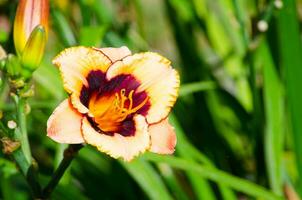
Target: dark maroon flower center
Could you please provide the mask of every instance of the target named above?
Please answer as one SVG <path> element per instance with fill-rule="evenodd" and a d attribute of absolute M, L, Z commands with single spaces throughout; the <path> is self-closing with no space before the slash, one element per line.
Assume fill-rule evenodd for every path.
<path fill-rule="evenodd" d="M 126 136 L 133 136 L 135 133 L 135 125 L 132 117 L 136 114 L 146 115 L 150 107 L 150 103 L 146 92 L 140 92 L 137 90 L 140 85 L 133 75 L 125 74 L 119 75 L 110 80 L 106 80 L 106 74 L 101 71 L 91 71 L 87 77 L 88 87 L 83 85 L 80 95 L 80 100 L 89 110 L 92 106 L 95 114 L 93 118 L 87 115 L 89 121 L 96 131 L 103 134 L 112 135 L 116 133 Z"/>

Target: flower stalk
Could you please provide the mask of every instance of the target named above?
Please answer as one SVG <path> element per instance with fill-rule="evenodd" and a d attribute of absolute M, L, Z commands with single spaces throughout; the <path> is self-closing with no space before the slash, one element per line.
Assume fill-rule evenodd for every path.
<path fill-rule="evenodd" d="M 16 139 L 20 141 L 21 145 L 22 152 L 23 152 L 27 162 L 30 163 L 31 163 L 32 157 L 31 159 L 31 154 L 30 147 L 27 134 L 26 119 L 25 104 L 26 106 L 26 99 L 22 98 L 17 95 L 13 95 L 13 98 L 16 106 L 17 118 L 17 126 L 18 126 L 15 130 L 15 135 Z"/>
<path fill-rule="evenodd" d="M 22 146 L 11 149 L 9 152 L 5 152 L 8 154 L 12 156 L 21 172 L 24 176 L 28 184 L 32 194 L 33 198 L 38 199 L 36 198 L 41 198 L 41 196 L 42 192 L 40 184 L 38 181 L 37 175 L 38 175 L 37 169 L 37 165 L 34 161 L 30 162 L 29 163 L 26 157 L 21 147 Z M 2 144 L 5 149 L 4 142 L 9 143 L 15 143 L 17 142 L 7 137 L 11 135 L 12 135 L 0 120 L 0 128 L 4 134 L 4 136 L 1 140 Z M 15 138 L 18 133 L 19 135 L 18 129 L 17 127 L 13 133 L 13 135 Z M 2 141 L 5 140 L 7 141 Z"/>
<path fill-rule="evenodd" d="M 79 151 L 83 146 L 82 144 L 70 144 L 66 150 L 65 148 L 64 155 L 63 160 L 62 160 L 52 177 L 50 181 L 47 185 L 43 190 L 43 197 L 44 199 L 48 199 L 55 188 L 58 184 L 60 180 L 64 174 L 67 169 L 70 165 L 72 161 L 75 157 Z"/>

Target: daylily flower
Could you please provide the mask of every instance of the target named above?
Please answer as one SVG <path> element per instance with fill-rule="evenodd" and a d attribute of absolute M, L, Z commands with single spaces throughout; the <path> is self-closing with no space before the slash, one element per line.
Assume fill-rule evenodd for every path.
<path fill-rule="evenodd" d="M 69 98 L 65 100 L 58 106 L 50 117 L 47 124 L 47 132 L 49 137 L 57 142 L 73 144 L 80 143 L 86 143 L 95 146 L 99 151 L 104 152 L 115 158 L 121 158 L 127 161 L 131 160 L 136 156 L 148 150 L 152 152 L 163 154 L 173 154 L 176 143 L 176 138 L 173 127 L 168 123 L 168 115 L 176 100 L 178 95 L 179 81 L 179 75 L 170 65 L 170 61 L 158 54 L 149 52 L 131 55 L 131 53 L 127 47 L 115 48 L 102 48 L 102 49 L 82 47 L 74 47 L 64 50 L 52 61 L 59 68 L 64 84 L 65 90 L 70 94 Z"/>

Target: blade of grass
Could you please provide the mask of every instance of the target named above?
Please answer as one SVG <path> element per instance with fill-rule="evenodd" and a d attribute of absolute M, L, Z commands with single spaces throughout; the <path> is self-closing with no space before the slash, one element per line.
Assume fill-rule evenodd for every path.
<path fill-rule="evenodd" d="M 53 21 L 54 27 L 56 31 L 64 45 L 64 47 L 73 46 L 77 43 L 73 32 L 69 24 L 69 23 L 65 17 L 62 13 L 56 10 L 51 10 L 51 13 Z"/>
<path fill-rule="evenodd" d="M 241 2 L 238 0 L 232 0 L 236 18 L 240 26 L 242 38 L 242 42 L 244 46 L 246 55 L 246 59 L 249 69 L 250 76 L 249 78 L 250 86 L 252 91 L 253 99 L 253 113 L 254 127 L 254 131 L 255 133 L 259 132 L 257 130 L 260 123 L 261 125 L 261 115 L 262 117 L 261 111 L 261 107 L 260 103 L 259 92 L 256 83 L 256 71 L 252 61 L 253 61 L 253 55 L 249 50 L 250 41 L 250 37 L 248 32 L 246 23 L 244 19 L 244 13 L 246 12 L 242 7 Z"/>
<path fill-rule="evenodd" d="M 58 70 L 54 67 L 50 65 L 42 65 L 35 71 L 34 75 L 34 79 L 36 82 L 36 84 L 40 86 L 42 90 L 47 90 L 49 94 L 55 98 L 57 100 L 61 100 L 64 96 L 63 88 L 61 82 L 60 77 L 58 74 Z M 53 84 L 48 84 L 51 82 Z M 47 76 L 44 75 L 47 74 Z"/>
<path fill-rule="evenodd" d="M 284 111 L 282 86 L 279 79 L 278 74 L 275 67 L 270 53 L 267 44 L 263 43 L 258 50 L 258 58 L 262 62 L 264 78 L 264 99 L 265 111 L 266 115 L 265 140 L 265 154 L 266 158 L 267 172 L 269 177 L 270 185 L 273 191 L 278 195 L 282 195 L 282 181 L 281 172 L 282 150 L 284 127 L 283 123 L 284 121 Z"/>
<path fill-rule="evenodd" d="M 17 171 L 16 167 L 14 163 L 6 160 L 2 158 L 0 158 L 0 189 L 4 200 L 9 200 L 14 199 L 15 196 L 13 195 L 14 193 L 14 188 L 11 187 L 10 178 L 11 177 L 17 173 Z"/>
<path fill-rule="evenodd" d="M 224 105 L 220 103 L 220 101 L 219 97 L 215 91 L 209 91 L 207 94 L 208 102 L 208 106 L 212 114 L 213 118 L 213 122 L 215 126 L 216 129 L 220 131 L 217 132 L 221 135 L 221 139 L 225 141 L 228 145 L 233 155 L 236 155 L 236 157 L 241 158 L 248 154 L 246 146 L 243 142 L 240 136 L 236 130 L 234 130 L 226 125 L 225 119 L 223 119 L 223 117 L 228 115 L 227 112 L 226 108 L 224 108 Z M 229 115 L 228 118 L 232 118 Z M 222 112 L 220 111 L 225 110 Z"/>
<path fill-rule="evenodd" d="M 193 146 L 187 139 L 176 117 L 172 114 L 170 116 L 170 120 L 172 123 L 176 131 L 178 140 L 177 148 L 177 152 L 184 158 L 189 159 L 187 160 L 197 161 L 202 163 L 210 167 L 214 167 L 214 164 L 204 155 Z M 221 192 L 221 194 L 224 199 L 230 200 L 234 200 L 237 198 L 236 197 L 232 190 L 231 190 L 223 184 L 219 183 L 218 182 L 218 186 Z M 200 179 L 195 173 L 191 173 L 192 176 L 189 177 L 192 179 Z"/>
<path fill-rule="evenodd" d="M 105 0 L 102 0 L 98 1 L 94 1 L 94 3 L 92 7 L 93 11 L 95 12 L 96 16 L 97 19 L 99 24 L 106 25 L 111 25 L 113 23 L 114 19 L 114 14 L 112 10 L 107 7 L 104 1 Z"/>
<path fill-rule="evenodd" d="M 301 121 L 302 117 L 302 95 L 301 91 L 302 79 L 302 58 L 301 54 L 302 50 L 300 34 L 299 25 L 299 19 L 297 14 L 296 1 L 294 0 L 284 0 L 284 8 L 280 11 L 280 15 L 277 19 L 277 24 L 280 54 L 281 64 L 285 71 L 287 98 L 289 109 L 291 119 L 290 123 L 293 133 L 294 149 L 296 158 L 297 168 L 300 178 L 302 175 L 302 147 L 301 143 L 302 139 L 302 125 Z M 301 178 L 298 184 L 298 191 L 302 196 L 302 189 Z"/>
<path fill-rule="evenodd" d="M 14 188 L 11 188 L 9 181 L 9 177 L 3 177 L 1 173 L 0 174 L 1 181 L 0 182 L 1 194 L 3 195 L 1 195 L 4 200 L 13 200 L 14 197 L 11 196 L 15 196 L 11 194 L 14 194 L 13 189 Z"/>
<path fill-rule="evenodd" d="M 148 196 L 151 199 L 156 200 L 160 199 L 165 200 L 171 200 L 173 199 L 169 193 L 163 182 L 158 174 L 152 166 L 148 162 L 136 159 L 130 163 L 120 162 L 122 165 L 137 182 L 145 192 Z"/>
<path fill-rule="evenodd" d="M 100 46 L 105 33 L 107 31 L 107 27 L 105 26 L 96 26 L 98 27 L 86 26 L 87 27 L 82 26 L 80 31 L 79 42 L 80 45 L 89 46 L 94 46 L 98 47 Z"/>
<path fill-rule="evenodd" d="M 259 180 L 261 176 L 266 176 L 265 172 L 262 169 L 265 167 L 263 165 L 264 163 L 261 157 L 264 153 L 263 144 L 263 136 L 262 138 L 263 130 L 263 124 L 264 118 L 263 107 L 260 95 L 260 90 L 257 84 L 257 70 L 254 64 L 254 55 L 250 48 L 251 36 L 249 35 L 248 26 L 244 17 L 244 14 L 248 12 L 245 9 L 242 5 L 242 1 L 236 0 L 232 0 L 234 9 L 236 16 L 237 20 L 240 25 L 242 37 L 242 41 L 244 45 L 245 49 L 245 57 L 244 57 L 246 64 L 248 67 L 248 74 L 249 72 L 248 81 L 252 96 L 252 115 L 250 132 L 252 137 L 253 149 L 254 154 L 257 159 L 255 165 L 256 163 L 255 177 Z"/>
<path fill-rule="evenodd" d="M 171 167 L 169 165 L 165 164 L 158 164 L 157 166 L 162 176 L 170 190 L 173 195 L 174 198 L 178 200 L 188 200 L 190 199 L 185 192 L 183 187 L 180 185 L 175 173 Z"/>
<path fill-rule="evenodd" d="M 198 80 L 204 79 L 209 80 L 208 68 L 205 67 L 205 63 L 200 56 L 196 38 L 192 34 L 192 29 L 196 24 L 195 17 L 192 11 L 192 6 L 189 1 L 173 0 L 166 0 L 165 4 L 167 15 L 169 19 L 173 29 L 174 38 L 175 38 L 179 53 L 180 53 L 182 62 L 187 66 L 185 70 L 182 71 L 182 80 L 185 82 L 200 81 Z M 187 171 L 187 174 L 191 182 L 191 184 L 196 195 L 200 199 L 211 199 L 216 197 L 211 187 L 208 182 L 201 177 L 197 176 L 193 173 Z M 206 116 L 205 118 L 208 119 L 209 123 L 205 123 L 204 127 L 210 126 L 211 130 L 211 118 L 206 111 L 207 109 L 204 103 L 205 99 L 202 95 L 198 95 L 193 97 L 196 102 L 200 102 L 195 106 L 196 110 L 203 109 Z M 188 73 L 192 70 L 194 70 L 194 73 Z"/>
<path fill-rule="evenodd" d="M 263 187 L 253 183 L 247 180 L 242 179 L 219 170 L 209 167 L 198 164 L 197 163 L 180 158 L 170 156 L 158 155 L 150 153 L 146 153 L 142 158 L 142 159 L 150 161 L 157 163 L 166 163 L 171 166 L 175 168 L 193 172 L 203 176 L 204 178 L 227 185 L 232 188 L 240 192 L 242 192 L 251 196 L 256 197 L 262 198 L 268 200 L 280 200 L 284 198 L 276 195 Z"/>
<path fill-rule="evenodd" d="M 89 26 L 91 23 L 92 15 L 91 8 L 90 10 L 91 5 L 90 4 L 94 1 L 79 0 L 78 3 L 81 10 L 82 22 L 82 26 Z"/>
<path fill-rule="evenodd" d="M 187 173 L 188 177 L 189 178 L 192 185 L 194 191 L 196 195 L 197 199 L 204 200 L 216 200 L 215 195 L 211 187 L 211 186 L 207 180 L 206 180 L 201 176 L 193 172 L 188 171 Z"/>
<path fill-rule="evenodd" d="M 180 89 L 179 94 L 180 97 L 184 96 L 197 92 L 199 92 L 207 90 L 212 90 L 217 88 L 216 83 L 212 81 L 202 81 L 204 82 L 199 82 L 183 84 Z"/>
<path fill-rule="evenodd" d="M 208 5 L 209 9 L 207 15 L 208 21 L 209 19 L 209 15 L 210 15 L 215 12 L 214 17 L 218 20 L 220 25 L 223 30 L 223 34 L 225 34 L 234 49 L 238 54 L 242 54 L 244 50 L 244 45 L 240 39 L 240 35 L 239 31 L 236 31 L 236 30 L 232 24 L 232 22 L 230 16 L 231 9 L 230 8 L 229 9 L 227 4 L 229 4 L 228 1 L 224 1 L 218 0 L 216 1 L 206 0 L 206 4 Z"/>
<path fill-rule="evenodd" d="M 138 26 L 138 30 L 141 37 L 145 40 L 146 38 L 146 34 L 144 26 L 144 17 L 142 8 L 141 1 L 137 0 L 132 0 L 134 5 L 136 17 L 136 19 Z"/>

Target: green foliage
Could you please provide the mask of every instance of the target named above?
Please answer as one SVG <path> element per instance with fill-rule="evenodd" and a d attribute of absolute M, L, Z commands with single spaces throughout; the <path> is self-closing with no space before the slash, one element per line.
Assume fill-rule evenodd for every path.
<path fill-rule="evenodd" d="M 302 53 L 299 10 L 302 6 L 301 1 L 287 0 L 248 0 L 125 0 L 121 1 L 107 0 L 52 0 L 51 5 L 51 29 L 42 64 L 33 74 L 34 89 L 23 91 L 35 91 L 34 95 L 27 104 L 16 97 L 13 102 L 10 96 L 9 85 L 15 84 L 1 71 L 0 100 L 0 137 L 15 134 L 6 127 L 9 120 L 17 120 L 23 122 L 15 131 L 17 136 L 21 138 L 28 132 L 32 155 L 36 162 L 30 164 L 29 143 L 25 143 L 11 155 L 0 154 L 0 199 L 29 199 L 32 192 L 25 181 L 39 187 L 35 181 L 29 178 L 37 176 L 42 186 L 46 186 L 61 161 L 64 147 L 46 138 L 46 122 L 53 110 L 66 96 L 58 70 L 51 63 L 52 58 L 60 51 L 69 46 L 82 45 L 100 47 L 127 45 L 133 52 L 148 51 L 158 52 L 171 60 L 174 67 L 180 72 L 181 84 L 178 100 L 170 117 L 170 121 L 175 128 L 178 142 L 174 156 L 165 156 L 148 153 L 129 163 L 115 160 L 87 146 L 82 149 L 62 178 L 52 195 L 52 199 L 175 199 L 183 200 L 194 199 L 208 200 L 217 199 L 284 199 L 296 192 L 302 196 L 302 95 L 300 87 L 302 83 Z M 17 1 L 0 1 L 0 44 L 9 53 L 13 53 L 12 28 Z M 9 55 L 7 60 L 0 58 L 1 69 L 17 77 L 21 74 L 16 56 Z M 19 171 L 31 173 L 24 180 Z M 19 161 L 25 165 L 16 166 L 12 160 Z M 260 23 L 269 25 L 266 31 Z M 39 165 L 39 175 L 35 170 Z M 15 107 L 20 108 L 17 113 Z"/>

